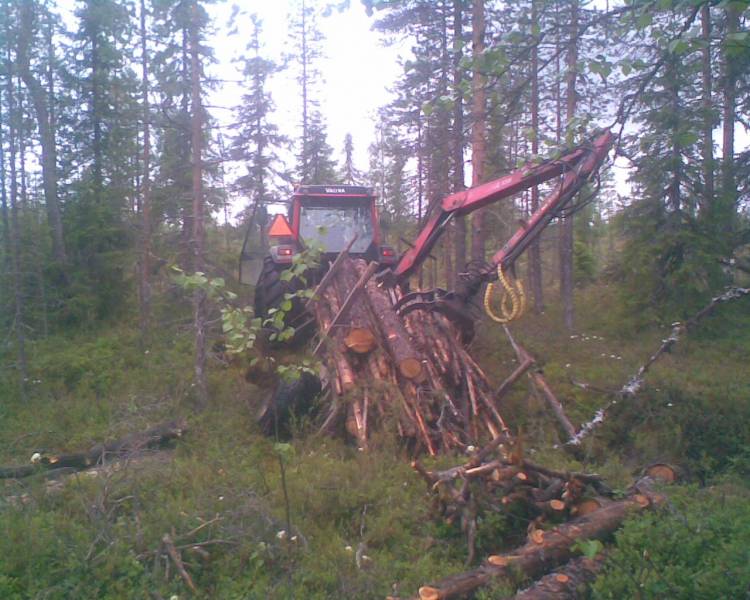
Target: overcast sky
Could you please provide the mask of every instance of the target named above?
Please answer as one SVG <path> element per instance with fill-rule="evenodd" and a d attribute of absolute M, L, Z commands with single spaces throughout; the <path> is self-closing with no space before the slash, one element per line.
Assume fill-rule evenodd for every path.
<path fill-rule="evenodd" d="M 375 17 L 368 17 L 360 0 L 352 0 L 348 9 L 317 20 L 323 36 L 323 56 L 316 65 L 322 76 L 316 87 L 316 96 L 327 125 L 329 143 L 334 149 L 336 162 L 342 161 L 344 136 L 350 132 L 353 137 L 356 167 L 363 171 L 368 169 L 367 147 L 373 142 L 378 109 L 392 100 L 389 89 L 400 73 L 399 56 L 405 51 L 381 44 L 379 35 L 371 30 Z M 248 18 L 239 17 L 234 24 L 239 32 L 237 36 L 227 37 L 227 22 L 232 12 L 232 3 L 228 2 L 210 7 L 216 33 L 208 43 L 213 45 L 218 64 L 210 69 L 216 76 L 228 79 L 238 79 L 241 75 L 232 60 L 244 54 L 251 30 Z M 290 16 L 295 0 L 276 0 L 271 2 L 252 2 L 241 5 L 248 13 L 256 13 L 263 21 L 261 44 L 264 57 L 279 61 L 283 53 L 292 51 L 290 36 Z M 272 119 L 291 139 L 296 140 L 300 135 L 301 92 L 296 79 L 296 65 L 291 64 L 290 68 L 274 76 L 269 85 L 277 110 Z M 237 103 L 241 90 L 237 85 L 225 84 L 213 94 L 212 104 L 229 107 Z M 218 118 L 222 118 L 226 111 L 214 111 Z"/>

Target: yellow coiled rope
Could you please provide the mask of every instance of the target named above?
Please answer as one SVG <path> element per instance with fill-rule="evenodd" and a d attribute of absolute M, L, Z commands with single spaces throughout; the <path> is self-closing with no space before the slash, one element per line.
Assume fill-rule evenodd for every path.
<path fill-rule="evenodd" d="M 487 314 L 493 321 L 504 324 L 512 321 L 518 318 L 524 313 L 526 306 L 526 297 L 523 285 L 521 280 L 509 281 L 503 272 L 502 265 L 498 263 L 497 270 L 498 280 L 503 288 L 503 293 L 500 300 L 500 314 L 495 313 L 492 307 L 492 298 L 496 284 L 492 282 L 487 285 L 484 296 L 484 307 Z"/>

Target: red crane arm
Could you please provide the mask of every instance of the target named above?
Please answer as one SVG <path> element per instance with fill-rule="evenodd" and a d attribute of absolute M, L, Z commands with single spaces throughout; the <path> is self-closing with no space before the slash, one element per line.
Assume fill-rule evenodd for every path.
<path fill-rule="evenodd" d="M 606 156 L 614 137 L 611 132 L 605 131 L 588 144 L 577 148 L 556 159 L 535 165 L 527 165 L 503 177 L 445 197 L 418 235 L 413 247 L 404 253 L 393 270 L 393 274 L 398 281 L 403 281 L 413 273 L 427 257 L 448 223 L 455 216 L 465 215 L 524 190 L 564 174 L 562 180 L 551 194 L 530 218 L 493 257 L 493 263 L 508 267 L 542 231 L 557 213 L 596 172 Z"/>

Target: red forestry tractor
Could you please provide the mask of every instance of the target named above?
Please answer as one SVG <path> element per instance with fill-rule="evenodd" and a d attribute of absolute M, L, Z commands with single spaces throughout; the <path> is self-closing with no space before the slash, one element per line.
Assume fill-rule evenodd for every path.
<path fill-rule="evenodd" d="M 447 196 L 431 213 L 411 248 L 398 258 L 392 246 L 383 244 L 378 220 L 375 195 L 366 187 L 339 185 L 301 185 L 292 196 L 287 218 L 280 214 L 275 216 L 267 233 L 271 249 L 261 260 L 251 252 L 250 237 L 246 236 L 240 260 L 240 282 L 255 285 L 255 315 L 262 316 L 283 301 L 285 293 L 293 291 L 297 282 L 283 280 L 281 273 L 292 265 L 295 256 L 313 241 L 324 252 L 319 271 L 308 276 L 308 285 L 318 283 L 335 257 L 344 251 L 350 256 L 377 262 L 380 266 L 378 278 L 385 285 L 408 289 L 408 278 L 419 269 L 450 221 L 554 178 L 562 176 L 561 181 L 551 194 L 495 255 L 488 263 L 473 266 L 463 276 L 459 290 L 416 291 L 401 298 L 396 308 L 401 315 L 419 308 L 440 311 L 459 324 L 466 337 L 470 339 L 473 325 L 464 307 L 486 282 L 493 281 L 504 272 L 512 271 L 515 261 L 553 219 L 565 211 L 576 210 L 568 204 L 585 184 L 595 177 L 610 147 L 614 136 L 607 130 L 589 142 L 542 163 L 527 165 L 499 179 Z M 301 324 L 304 318 L 300 311 L 292 311 L 292 326 Z"/>
<path fill-rule="evenodd" d="M 294 327 L 296 341 L 308 339 L 317 328 L 320 339 L 313 353 L 323 356 L 331 396 L 330 409 L 322 427 L 332 432 L 345 420 L 347 431 L 366 447 L 368 427 L 395 414 L 400 435 L 433 454 L 440 448 L 475 444 L 483 427 L 493 437 L 506 428 L 495 406 L 489 380 L 463 346 L 473 337 L 476 310 L 471 310 L 472 300 L 486 283 L 484 307 L 494 320 L 507 321 L 519 315 L 523 288 L 514 282 L 514 262 L 554 218 L 574 211 L 595 193 L 573 204 L 573 198 L 596 176 L 614 138 L 608 130 L 550 160 L 527 165 L 508 175 L 464 191 L 453 193 L 434 206 L 411 248 L 397 258 L 394 248 L 384 245 L 378 226 L 375 197 L 368 188 L 336 185 L 298 186 L 290 203 L 288 217 L 276 215 L 267 233 L 271 250 L 262 255 L 253 252 L 249 234 L 246 238 L 240 261 L 241 282 L 255 283 L 255 316 L 266 317 L 272 309 L 293 298 L 291 311 L 286 311 L 286 326 Z M 461 275 L 457 290 L 409 290 L 409 283 L 453 218 L 463 216 L 534 186 L 558 178 L 557 184 L 535 212 L 489 261 L 470 264 Z M 321 389 L 321 382 L 315 376 L 304 376 L 296 383 L 280 382 L 261 413 L 260 426 L 269 433 L 287 418 L 290 407 L 299 413 Z M 323 249 L 319 269 L 306 272 L 304 282 L 283 272 L 295 263 L 295 257 L 312 245 Z M 498 282 L 506 291 L 499 315 L 492 311 L 492 287 Z M 304 302 L 299 297 L 288 295 L 304 286 L 316 286 L 312 301 Z M 375 400 L 373 394 L 382 392 L 382 384 L 394 391 Z M 381 392 L 373 388 L 374 381 L 381 384 Z M 395 397 L 404 401 L 394 407 Z"/>

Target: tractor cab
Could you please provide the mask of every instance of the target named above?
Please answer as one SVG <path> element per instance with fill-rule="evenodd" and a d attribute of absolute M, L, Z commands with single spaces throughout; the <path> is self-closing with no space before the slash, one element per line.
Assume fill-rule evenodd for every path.
<path fill-rule="evenodd" d="M 294 284 L 280 277 L 280 273 L 292 264 L 296 255 L 310 247 L 321 248 L 323 253 L 320 271 L 308 277 L 308 285 L 319 280 L 330 262 L 354 240 L 349 249 L 350 255 L 387 266 L 393 265 L 397 258 L 394 248 L 382 244 L 376 205 L 376 197 L 369 187 L 346 185 L 300 185 L 295 189 L 286 215 L 278 214 L 273 217 L 267 230 L 261 232 L 260 239 L 267 238 L 267 248 L 249 233 L 254 227 L 251 222 L 246 235 L 240 260 L 240 283 L 255 285 L 256 314 L 263 315 L 271 308 L 278 305 Z"/>
<path fill-rule="evenodd" d="M 265 235 L 269 247 L 260 250 L 250 237 L 246 235 L 240 262 L 240 282 L 248 284 L 256 284 L 264 258 L 280 268 L 290 265 L 296 254 L 311 246 L 322 249 L 325 258 L 330 259 L 342 251 L 355 239 L 348 253 L 355 256 L 387 265 L 393 264 L 397 258 L 392 247 L 382 245 L 376 206 L 376 197 L 369 187 L 346 185 L 299 185 L 293 193 L 287 215 L 278 214 L 273 217 Z"/>

